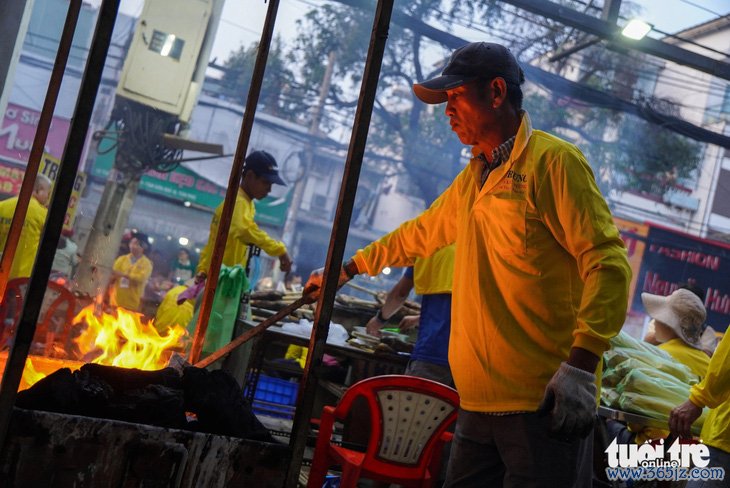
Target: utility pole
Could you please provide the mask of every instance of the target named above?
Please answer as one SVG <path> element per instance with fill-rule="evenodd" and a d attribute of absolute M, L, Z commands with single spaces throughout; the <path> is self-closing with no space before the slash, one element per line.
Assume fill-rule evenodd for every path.
<path fill-rule="evenodd" d="M 225 0 L 157 0 L 147 2 L 138 22 L 117 90 L 117 99 L 104 138 L 113 141 L 116 147 L 114 166 L 109 175 L 79 267 L 74 286 L 76 291 L 91 296 L 102 294 L 109 283 L 112 268 L 143 174 L 150 170 L 169 172 L 174 170 L 182 157 L 182 149 L 210 150 L 211 146 L 188 141 L 174 134 L 184 133 L 204 80 L 205 72 Z M 170 18 L 169 13 L 173 8 L 177 15 Z M 211 151 L 222 154 L 222 148 L 216 148 Z"/>
<path fill-rule="evenodd" d="M 312 166 L 314 158 L 314 144 L 312 139 L 320 133 L 319 127 L 323 110 L 330 88 L 336 60 L 336 52 L 333 50 L 329 52 L 327 64 L 320 88 L 318 102 L 313 111 L 312 118 L 308 131 L 310 136 L 304 150 L 304 157 L 302 163 L 303 168 L 300 172 L 300 176 L 295 182 L 292 189 L 292 196 L 289 209 L 282 233 L 282 241 L 289 244 L 293 243 L 297 221 L 297 216 L 302 200 L 306 183 L 306 175 L 308 171 Z"/>

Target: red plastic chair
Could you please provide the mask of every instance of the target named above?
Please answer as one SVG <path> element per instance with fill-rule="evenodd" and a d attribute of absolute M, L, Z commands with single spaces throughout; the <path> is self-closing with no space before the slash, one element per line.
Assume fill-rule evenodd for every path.
<path fill-rule="evenodd" d="M 460 398 L 455 390 L 437 382 L 421 378 L 402 375 L 385 375 L 362 380 L 348 389 L 336 407 L 324 406 L 307 488 L 322 488 L 329 466 L 342 465 L 341 487 L 355 487 L 357 480 L 361 477 L 408 486 L 431 487 L 438 478 L 441 465 L 443 444 L 451 440 L 452 434 L 445 430 L 455 422 Z M 343 422 L 357 397 L 363 397 L 367 402 L 371 417 L 371 433 L 365 453 L 355 451 L 331 443 L 334 422 Z"/>
<path fill-rule="evenodd" d="M 33 342 L 42 344 L 42 353 L 47 356 L 52 354 L 54 342 L 59 342 L 65 349 L 69 347 L 69 336 L 71 324 L 75 311 L 75 297 L 68 289 L 53 281 L 49 281 L 44 296 L 37 327 Z M 14 335 L 17 324 L 19 320 L 27 287 L 29 282 L 29 278 L 15 278 L 8 282 L 3 300 L 0 304 L 0 349 L 5 348 L 10 338 Z"/>

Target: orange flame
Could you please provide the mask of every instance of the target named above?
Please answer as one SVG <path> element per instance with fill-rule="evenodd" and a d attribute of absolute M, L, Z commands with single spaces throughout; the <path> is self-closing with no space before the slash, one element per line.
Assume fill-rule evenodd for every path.
<path fill-rule="evenodd" d="M 162 334 L 154 327 L 153 321 L 143 322 L 140 314 L 121 308 L 116 308 L 116 316 L 107 312 L 95 313 L 95 305 L 91 304 L 80 311 L 73 321 L 74 325 L 86 323 L 86 329 L 75 340 L 87 360 L 89 356 L 96 355 L 90 362 L 107 365 L 146 370 L 156 370 L 164 367 L 173 349 L 183 345 L 182 338 L 188 333 L 183 327 L 176 325 L 168 329 Z"/>
<path fill-rule="evenodd" d="M 41 379 L 47 375 L 36 370 L 31 360 L 27 357 L 22 375 L 21 384 L 19 390 L 25 389 L 31 386 Z"/>

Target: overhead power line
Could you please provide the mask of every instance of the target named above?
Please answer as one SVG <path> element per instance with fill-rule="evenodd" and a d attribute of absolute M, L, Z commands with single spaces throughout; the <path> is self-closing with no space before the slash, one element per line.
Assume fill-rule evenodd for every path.
<path fill-rule="evenodd" d="M 660 113 L 647 104 L 638 104 L 617 98 L 613 95 L 564 78 L 560 76 L 525 63 L 523 68 L 531 80 L 540 84 L 550 91 L 556 91 L 564 95 L 605 108 L 627 112 L 635 115 L 643 119 L 698 141 L 714 144 L 730 150 L 730 137 L 697 126 L 679 118 Z M 452 49 L 456 49 L 466 44 L 467 40 L 429 25 L 419 19 L 399 11 L 393 11 L 392 22 L 438 42 Z M 357 8 L 367 8 L 363 0 L 336 0 L 340 3 Z"/>

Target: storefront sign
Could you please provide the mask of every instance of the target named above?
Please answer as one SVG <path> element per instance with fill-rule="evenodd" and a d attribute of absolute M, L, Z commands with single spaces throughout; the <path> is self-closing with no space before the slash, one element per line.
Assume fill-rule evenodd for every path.
<path fill-rule="evenodd" d="M 142 176 L 139 189 L 158 195 L 183 202 L 187 201 L 199 206 L 206 207 L 211 210 L 215 209 L 225 198 L 225 189 L 191 171 L 184 167 L 180 166 L 173 171 L 165 173 L 150 170 Z M 291 199 L 290 196 L 291 192 L 287 191 L 283 197 L 269 197 L 255 202 L 256 208 L 256 221 L 262 224 L 277 226 L 283 226 Z M 92 172 L 93 176 L 106 179 L 111 171 L 116 153 L 114 149 L 104 152 L 105 148 L 101 147 L 102 154 L 97 156 Z"/>
<path fill-rule="evenodd" d="M 86 173 L 78 173 L 75 179 L 64 220 L 63 230 L 71 230 L 74 223 L 79 200 L 86 183 Z M 39 170 L 39 172 L 47 177 L 52 181 L 54 185 L 60 168 L 60 160 L 48 154 L 44 153 Z"/>
<path fill-rule="evenodd" d="M 19 168 L 0 162 L 0 192 L 2 199 L 19 194 L 25 172 L 23 168 Z M 78 173 L 75 180 L 64 221 L 63 229 L 68 230 L 72 229 L 75 218 L 77 206 L 86 182 L 86 173 Z M 53 189 L 60 165 L 60 160 L 44 152 L 39 168 L 39 172 L 47 177 L 51 180 Z"/>
<path fill-rule="evenodd" d="M 184 202 L 188 201 L 193 204 L 213 209 L 222 202 L 225 196 L 225 190 L 217 185 L 199 176 L 193 172 L 183 167 L 179 167 L 175 170 L 168 173 L 149 171 L 142 176 L 140 183 L 140 189 L 148 192 Z M 116 150 L 97 155 L 91 174 L 94 176 L 105 180 L 109 175 L 113 166 Z"/>
<path fill-rule="evenodd" d="M 9 102 L 0 126 L 0 159 L 25 166 L 27 164 L 40 116 L 40 112 Z M 70 124 L 69 120 L 53 116 L 45 147 L 45 152 L 55 157 L 61 157 L 62 155 Z"/>

